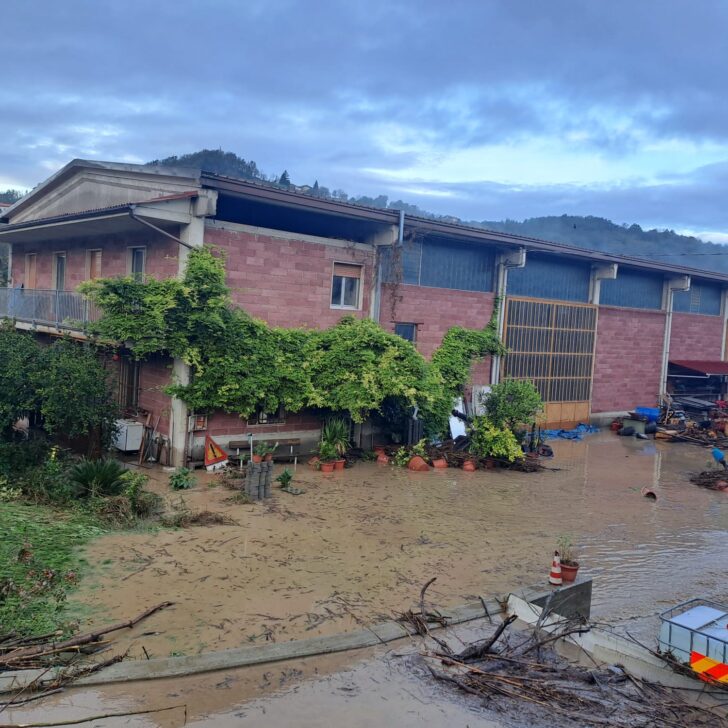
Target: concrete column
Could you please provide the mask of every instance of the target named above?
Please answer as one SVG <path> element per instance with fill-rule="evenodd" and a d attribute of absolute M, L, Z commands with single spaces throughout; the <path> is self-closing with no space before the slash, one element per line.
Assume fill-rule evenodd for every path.
<path fill-rule="evenodd" d="M 673 308 L 673 293 L 676 291 L 687 291 L 690 289 L 691 279 L 689 275 L 684 275 L 667 279 L 665 283 L 663 294 L 663 307 L 666 313 L 664 339 L 661 366 L 660 387 L 659 396 L 661 401 L 666 391 L 666 387 L 669 357 Z"/>
<path fill-rule="evenodd" d="M 188 432 L 187 426 L 189 412 L 185 403 L 177 397 L 173 397 L 171 402 L 170 415 L 170 451 L 172 464 L 176 467 L 186 466 Z M 181 227 L 179 239 L 188 245 L 178 245 L 178 277 L 183 277 L 186 267 L 186 263 L 190 248 L 186 246 L 201 247 L 204 243 L 205 213 L 209 212 L 208 208 L 203 208 L 201 216 L 193 216 L 190 223 Z M 191 375 L 190 367 L 180 359 L 173 359 L 173 378 L 176 383 L 183 385 L 189 384 Z"/>

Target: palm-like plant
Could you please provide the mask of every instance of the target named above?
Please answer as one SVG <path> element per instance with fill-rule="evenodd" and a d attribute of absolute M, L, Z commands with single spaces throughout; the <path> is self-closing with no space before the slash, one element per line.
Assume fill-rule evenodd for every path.
<path fill-rule="evenodd" d="M 111 459 L 104 459 L 96 460 L 84 459 L 72 468 L 69 475 L 72 483 L 79 487 L 82 497 L 90 497 L 119 495 L 124 489 L 126 483 L 122 476 L 128 471 L 118 461 Z"/>
<path fill-rule="evenodd" d="M 322 443 L 326 443 L 332 446 L 339 456 L 343 456 L 350 447 L 349 433 L 350 429 L 347 420 L 340 418 L 330 418 L 324 425 L 322 429 L 321 439 Z"/>

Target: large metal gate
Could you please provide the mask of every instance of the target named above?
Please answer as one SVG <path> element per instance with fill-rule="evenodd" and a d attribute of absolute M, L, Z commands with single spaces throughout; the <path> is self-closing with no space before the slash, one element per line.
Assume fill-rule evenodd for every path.
<path fill-rule="evenodd" d="M 504 359 L 503 377 L 533 380 L 545 403 L 545 420 L 550 425 L 566 426 L 585 420 L 589 417 L 597 314 L 597 307 L 593 305 L 558 302 L 538 299 L 507 297 L 505 309 L 505 343 L 510 352 Z"/>

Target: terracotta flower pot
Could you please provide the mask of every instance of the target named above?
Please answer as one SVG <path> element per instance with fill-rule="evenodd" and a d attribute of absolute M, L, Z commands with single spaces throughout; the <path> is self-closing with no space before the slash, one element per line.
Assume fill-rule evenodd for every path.
<path fill-rule="evenodd" d="M 579 565 L 577 562 L 575 565 L 567 564 L 562 561 L 561 564 L 561 574 L 563 582 L 571 582 L 575 581 L 579 567 Z"/>
<path fill-rule="evenodd" d="M 384 446 L 375 446 L 374 445 L 373 450 L 377 455 L 386 453 L 385 452 L 385 450 Z"/>
<path fill-rule="evenodd" d="M 345 459 L 337 459 L 334 463 L 334 470 L 339 471 L 343 471 L 345 467 L 345 463 L 346 463 Z"/>
<path fill-rule="evenodd" d="M 320 460 L 318 456 L 314 456 L 309 459 L 308 464 L 310 466 L 314 469 L 318 469 L 319 464 Z"/>
<path fill-rule="evenodd" d="M 496 465 L 495 459 L 491 458 L 486 458 L 485 463 L 485 468 L 488 469 L 495 469 Z"/>
<path fill-rule="evenodd" d="M 328 462 L 320 462 L 320 468 L 321 472 L 326 473 L 330 473 L 334 471 L 335 464 L 332 460 Z"/>
<path fill-rule="evenodd" d="M 273 454 L 271 453 L 269 453 L 264 456 L 264 461 L 268 462 L 273 460 Z"/>
<path fill-rule="evenodd" d="M 409 470 L 419 472 L 425 472 L 429 471 L 429 466 L 421 456 L 413 456 L 409 461 L 407 466 Z"/>
<path fill-rule="evenodd" d="M 386 465 L 389 464 L 389 457 L 383 452 L 377 455 L 377 463 Z"/>
<path fill-rule="evenodd" d="M 476 462 L 471 459 L 467 459 L 463 464 L 462 469 L 467 472 L 474 472 L 476 469 Z"/>
<path fill-rule="evenodd" d="M 254 463 L 258 463 L 262 462 L 262 456 L 255 454 L 253 454 L 252 458 L 252 462 Z"/>
<path fill-rule="evenodd" d="M 448 464 L 446 459 L 444 458 L 437 458 L 439 459 L 434 459 L 432 462 L 433 467 L 437 469 L 444 469 L 448 468 Z"/>

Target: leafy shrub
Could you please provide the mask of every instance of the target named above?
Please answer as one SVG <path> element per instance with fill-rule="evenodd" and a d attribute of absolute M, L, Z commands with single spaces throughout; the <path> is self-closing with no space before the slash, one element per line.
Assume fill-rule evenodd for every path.
<path fill-rule="evenodd" d="M 402 446 L 395 452 L 392 458 L 392 462 L 395 466 L 402 467 L 406 467 L 412 457 L 412 454 L 409 448 L 405 446 Z"/>
<path fill-rule="evenodd" d="M 519 426 L 526 426 L 535 422 L 536 417 L 543 409 L 543 401 L 538 391 L 531 381 L 527 380 L 508 379 L 492 386 L 491 391 L 484 396 L 482 402 L 485 408 L 488 419 L 498 428 L 508 427 L 512 432 Z"/>
<path fill-rule="evenodd" d="M 118 461 L 110 459 L 91 460 L 85 459 L 73 467 L 69 474 L 71 481 L 77 486 L 82 497 L 99 497 L 120 495 L 124 489 L 125 483 L 123 477 L 127 471 Z"/>
<path fill-rule="evenodd" d="M 280 482 L 281 488 L 285 488 L 289 485 L 293 478 L 293 475 L 289 469 L 285 468 L 283 471 L 276 479 L 277 482 Z"/>
<path fill-rule="evenodd" d="M 20 488 L 10 486 L 6 477 L 4 476 L 0 476 L 0 503 L 7 503 L 19 500 L 22 495 L 22 492 Z"/>
<path fill-rule="evenodd" d="M 46 439 L 41 437 L 32 437 L 28 439 L 11 439 L 0 442 L 0 474 L 9 478 L 21 476 L 25 472 L 45 462 L 49 454 L 50 446 Z"/>
<path fill-rule="evenodd" d="M 473 419 L 470 428 L 470 452 L 480 457 L 491 457 L 504 459 L 511 463 L 516 459 L 522 457 L 522 451 L 513 433 L 509 429 L 495 426 L 485 415 Z"/>
<path fill-rule="evenodd" d="M 196 483 L 196 479 L 193 473 L 193 471 L 185 467 L 178 467 L 170 476 L 169 481 L 170 487 L 175 490 L 182 490 L 192 488 Z"/>
<path fill-rule="evenodd" d="M 71 480 L 68 464 L 52 450 L 49 458 L 36 467 L 25 471 L 18 481 L 19 486 L 26 497 L 38 503 L 46 503 L 62 505 L 72 502 L 79 494 L 79 487 Z"/>

